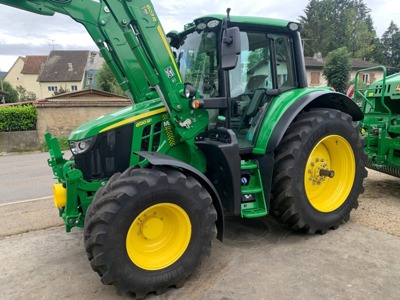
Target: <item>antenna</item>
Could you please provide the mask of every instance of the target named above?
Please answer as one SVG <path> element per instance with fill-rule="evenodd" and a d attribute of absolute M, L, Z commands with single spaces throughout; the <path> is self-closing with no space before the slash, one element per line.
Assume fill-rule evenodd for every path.
<path fill-rule="evenodd" d="M 228 22 L 230 22 L 230 14 L 231 8 L 227 8 L 226 12 L 227 14 L 227 15 L 223 20 L 223 26 L 222 26 L 225 31 L 228 27 Z"/>
<path fill-rule="evenodd" d="M 52 49 L 54 52 L 54 40 L 52 39 L 50 40 L 52 45 Z"/>

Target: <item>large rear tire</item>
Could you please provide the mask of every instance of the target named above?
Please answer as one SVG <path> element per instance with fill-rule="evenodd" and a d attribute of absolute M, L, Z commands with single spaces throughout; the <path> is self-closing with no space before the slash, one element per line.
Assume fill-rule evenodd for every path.
<path fill-rule="evenodd" d="M 92 267 L 101 277 L 102 283 L 115 285 L 119 294 L 128 293 L 134 293 L 137 298 L 144 298 L 149 291 L 161 294 L 170 286 L 180 287 L 188 276 L 195 270 L 204 255 L 210 255 L 211 241 L 216 235 L 215 224 L 217 215 L 208 192 L 192 177 L 173 169 L 140 169 L 130 168 L 121 175 L 114 175 L 107 184 L 97 192 L 85 220 L 85 247 Z"/>
<path fill-rule="evenodd" d="M 282 223 L 295 230 L 301 230 L 310 233 L 319 232 L 323 234 L 329 229 L 335 229 L 344 221 L 348 221 L 351 210 L 358 207 L 358 195 L 363 192 L 363 179 L 368 175 L 364 165 L 366 157 L 363 151 L 364 144 L 357 125 L 352 120 L 350 116 L 342 112 L 332 109 L 316 110 L 301 113 L 289 127 L 275 153 L 275 163 L 272 190 L 271 212 Z"/>

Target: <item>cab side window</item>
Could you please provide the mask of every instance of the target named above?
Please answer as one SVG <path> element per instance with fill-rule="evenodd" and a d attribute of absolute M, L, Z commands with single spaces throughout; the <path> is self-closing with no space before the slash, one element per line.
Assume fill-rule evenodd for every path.
<path fill-rule="evenodd" d="M 254 146 L 257 130 L 262 123 L 269 102 L 273 98 L 266 92 L 270 89 L 280 89 L 285 90 L 295 87 L 294 69 L 293 68 L 292 45 L 290 37 L 282 35 L 275 35 L 272 37 L 264 32 L 247 32 L 241 31 L 241 51 L 239 61 L 236 67 L 229 72 L 231 104 L 231 127 L 236 134 L 240 148 L 248 148 Z M 273 68 L 276 68 L 275 72 L 276 76 L 272 78 Z"/>

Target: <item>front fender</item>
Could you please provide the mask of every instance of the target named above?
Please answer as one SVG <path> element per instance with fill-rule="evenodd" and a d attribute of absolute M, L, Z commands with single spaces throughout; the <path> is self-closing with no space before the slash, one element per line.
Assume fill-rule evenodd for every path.
<path fill-rule="evenodd" d="M 288 127 L 301 111 L 316 108 L 324 108 L 337 109 L 350 115 L 355 122 L 363 119 L 363 113 L 354 101 L 343 94 L 326 89 L 322 90 L 305 89 L 299 93 L 295 91 L 289 93 L 289 91 L 275 98 L 271 104 L 260 128 L 256 146 L 253 151 L 256 154 L 272 153 L 279 144 Z"/>
<path fill-rule="evenodd" d="M 213 185 L 207 177 L 202 173 L 195 168 L 189 165 L 170 156 L 156 152 L 139 151 L 135 153 L 144 158 L 152 165 L 157 166 L 168 166 L 183 169 L 200 182 L 207 190 L 210 194 L 213 200 L 213 204 L 217 212 L 217 219 L 216 223 L 217 231 L 217 238 L 221 241 L 223 240 L 224 228 L 224 216 L 222 203 L 218 193 Z"/>

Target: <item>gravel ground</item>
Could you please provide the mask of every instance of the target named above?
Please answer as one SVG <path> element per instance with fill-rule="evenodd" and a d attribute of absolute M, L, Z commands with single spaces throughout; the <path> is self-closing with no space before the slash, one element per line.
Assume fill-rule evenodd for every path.
<path fill-rule="evenodd" d="M 365 191 L 359 198 L 359 206 L 357 210 L 352 212 L 350 220 L 373 229 L 386 232 L 392 235 L 400 237 L 400 178 L 395 177 L 372 170 L 368 170 L 368 176 L 364 182 Z"/>
<path fill-rule="evenodd" d="M 201 268 L 195 272 L 182 289 L 170 289 L 162 296 L 149 295 L 146 299 L 162 300 L 195 299 L 227 300 L 232 299 L 386 299 L 399 300 L 400 264 L 397 258 L 400 247 L 400 178 L 369 170 L 368 178 L 364 181 L 365 191 L 359 199 L 359 208 L 352 212 L 350 222 L 324 235 L 304 235 L 286 231 L 267 218 L 232 220 L 227 222 L 227 230 L 224 243 L 213 242 L 211 257 L 204 259 Z M 96 273 L 92 271 L 86 257 L 83 244 L 83 230 L 74 229 L 70 234 L 65 234 L 63 224 L 50 198 L 21 202 L 11 205 L 0 205 L 0 299 L 133 299 L 130 295 L 116 296 L 114 288 L 102 285 Z"/>

